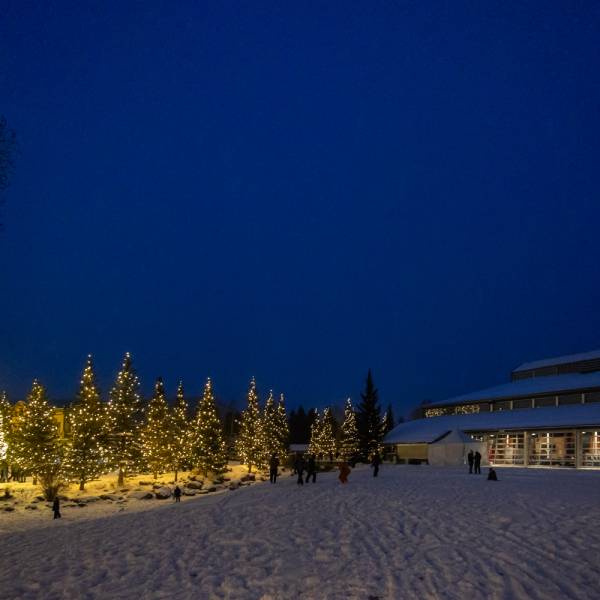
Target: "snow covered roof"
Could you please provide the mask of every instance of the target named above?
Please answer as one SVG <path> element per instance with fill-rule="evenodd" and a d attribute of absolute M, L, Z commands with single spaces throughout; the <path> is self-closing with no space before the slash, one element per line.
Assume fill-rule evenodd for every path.
<path fill-rule="evenodd" d="M 437 444 L 448 444 L 467 443 L 472 442 L 472 438 L 469 435 L 458 429 L 454 429 L 435 442 Z"/>
<path fill-rule="evenodd" d="M 517 367 L 513 372 L 527 371 L 547 367 L 596 359 L 600 359 L 600 350 L 596 350 L 585 353 L 582 353 L 540 360 L 524 363 Z"/>
<path fill-rule="evenodd" d="M 452 415 L 419 419 L 402 423 L 389 432 L 385 438 L 384 443 L 431 443 L 452 430 L 458 429 L 466 432 L 569 427 L 600 427 L 600 403 L 591 403 L 556 407 L 490 412 L 483 412 L 466 415 Z"/>
<path fill-rule="evenodd" d="M 579 373 L 529 378 L 507 383 L 433 403 L 427 406 L 436 406 L 473 403 L 479 401 L 488 401 L 506 398 L 529 397 L 537 395 L 570 391 L 578 391 L 600 387 L 600 372 L 580 374 Z"/>

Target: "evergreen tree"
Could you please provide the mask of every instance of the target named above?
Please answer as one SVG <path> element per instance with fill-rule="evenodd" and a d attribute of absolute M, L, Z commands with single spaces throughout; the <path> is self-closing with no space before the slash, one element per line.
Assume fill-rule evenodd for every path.
<path fill-rule="evenodd" d="M 123 361 L 121 370 L 118 374 L 115 384 L 110 393 L 110 399 L 108 407 L 108 419 L 109 425 L 111 462 L 118 470 L 118 485 L 123 486 L 127 471 L 139 464 L 141 459 L 140 432 L 142 417 L 142 407 L 139 392 L 139 383 L 138 378 L 133 367 L 131 355 L 126 353 Z"/>
<path fill-rule="evenodd" d="M 181 381 L 178 386 L 176 402 L 172 413 L 171 424 L 172 455 L 175 481 L 177 481 L 179 471 L 183 470 L 190 460 L 191 449 L 190 446 L 190 435 L 191 431 L 190 424 L 188 420 L 188 406 L 184 396 L 184 389 Z"/>
<path fill-rule="evenodd" d="M 277 422 L 277 427 L 278 453 L 281 458 L 287 456 L 289 445 L 289 438 L 290 434 L 285 406 L 284 394 L 281 392 L 277 410 L 276 420 Z"/>
<path fill-rule="evenodd" d="M 341 429 L 341 446 L 340 450 L 342 456 L 346 461 L 358 455 L 360 447 L 360 440 L 356 422 L 356 415 L 349 397 L 346 402 L 344 413 L 344 420 Z"/>
<path fill-rule="evenodd" d="M 390 403 L 385 414 L 383 418 L 382 427 L 382 435 L 384 436 L 393 429 L 395 425 L 392 407 Z"/>
<path fill-rule="evenodd" d="M 265 467 L 264 439 L 263 426 L 260 411 L 255 379 L 253 377 L 248 390 L 247 405 L 246 409 L 242 413 L 240 421 L 240 432 L 236 444 L 238 453 L 243 463 L 248 466 L 248 471 L 251 472 L 253 465 L 260 469 Z"/>
<path fill-rule="evenodd" d="M 1 462 L 0 469 L 4 469 L 6 473 L 8 465 L 8 442 L 10 434 L 11 410 L 11 406 L 7 399 L 6 391 L 0 392 L 0 464 Z"/>
<path fill-rule="evenodd" d="M 217 475 L 222 473 L 226 470 L 227 460 L 225 446 L 222 434 L 222 426 L 218 416 L 210 378 L 208 378 L 204 389 L 203 397 L 198 406 L 197 413 L 191 432 L 191 452 L 193 465 L 207 477 L 209 472 Z"/>
<path fill-rule="evenodd" d="M 310 430 L 311 431 L 309 444 L 307 451 L 309 455 L 313 454 L 318 457 L 322 454 L 321 443 L 321 433 L 322 423 L 317 409 L 312 410 L 313 418 Z"/>
<path fill-rule="evenodd" d="M 142 447 L 142 453 L 144 460 L 154 475 L 155 480 L 158 476 L 158 473 L 166 470 L 171 466 L 172 460 L 171 435 L 171 421 L 168 405 L 165 396 L 163 380 L 160 376 L 156 381 L 154 393 L 147 410 L 146 421 L 141 433 Z"/>
<path fill-rule="evenodd" d="M 67 452 L 66 467 L 69 477 L 79 482 L 80 491 L 85 488 L 85 483 L 97 477 L 108 469 L 108 436 L 106 407 L 100 398 L 92 363 L 92 357 L 88 356 L 87 362 L 83 372 L 77 397 L 69 412 L 69 421 L 71 429 L 71 442 Z"/>
<path fill-rule="evenodd" d="M 47 500 L 52 500 L 58 491 L 62 482 L 63 448 L 59 435 L 59 427 L 54 417 L 54 411 L 48 401 L 44 388 L 35 380 L 24 407 L 17 416 L 14 423 L 14 429 L 11 435 L 11 445 L 12 455 L 16 464 L 21 468 L 31 472 L 40 482 Z"/>
<path fill-rule="evenodd" d="M 375 387 L 372 376 L 371 370 L 369 369 L 366 381 L 365 391 L 361 395 L 362 401 L 359 406 L 357 422 L 360 439 L 360 448 L 363 459 L 367 460 L 374 454 L 380 451 L 383 434 L 382 427 L 381 409 L 378 400 L 378 391 Z"/>
<path fill-rule="evenodd" d="M 268 459 L 274 454 L 278 453 L 280 449 L 280 438 L 278 428 L 278 416 L 274 401 L 273 393 L 271 389 L 265 405 L 262 420 L 263 420 L 264 450 Z"/>
<path fill-rule="evenodd" d="M 320 451 L 324 457 L 332 461 L 336 452 L 335 425 L 331 409 L 328 407 L 324 409 L 320 430 L 320 438 L 319 443 Z"/>

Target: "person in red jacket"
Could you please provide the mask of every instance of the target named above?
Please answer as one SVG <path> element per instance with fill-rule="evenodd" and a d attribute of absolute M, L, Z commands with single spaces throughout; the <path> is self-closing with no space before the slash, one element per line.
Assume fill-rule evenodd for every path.
<path fill-rule="evenodd" d="M 340 475 L 339 473 L 339 479 L 342 484 L 346 484 L 348 481 L 348 475 L 350 474 L 351 470 L 348 464 L 344 461 L 339 466 Z"/>

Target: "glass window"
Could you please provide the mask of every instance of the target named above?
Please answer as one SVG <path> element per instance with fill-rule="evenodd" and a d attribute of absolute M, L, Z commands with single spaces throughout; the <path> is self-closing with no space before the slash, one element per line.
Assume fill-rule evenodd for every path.
<path fill-rule="evenodd" d="M 501 432 L 496 434 L 490 434 L 488 450 L 488 457 L 491 464 L 500 465 L 524 465 L 524 433 L 518 432 Z"/>
<path fill-rule="evenodd" d="M 600 431 L 594 430 L 596 431 L 583 431 L 581 434 L 582 460 L 581 466 L 586 467 L 600 467 Z"/>
<path fill-rule="evenodd" d="M 533 404 L 532 405 L 532 400 L 533 399 L 529 398 L 528 399 L 524 399 L 514 400 L 513 403 L 513 409 L 525 409 L 532 408 Z"/>
<path fill-rule="evenodd" d="M 508 401 L 498 401 L 493 404 L 493 411 L 511 410 L 511 402 L 507 400 Z"/>
<path fill-rule="evenodd" d="M 548 396 L 550 397 L 535 398 L 534 401 L 534 405 L 536 408 L 556 406 L 556 397 L 554 396 Z"/>
<path fill-rule="evenodd" d="M 600 402 L 600 392 L 586 392 L 585 395 L 585 402 L 587 403 Z"/>
<path fill-rule="evenodd" d="M 566 432 L 536 432 L 528 434 L 529 456 L 529 464 L 541 466 L 559 466 L 576 467 L 575 446 L 575 434 L 571 431 Z"/>
<path fill-rule="evenodd" d="M 582 400 L 582 394 L 568 394 L 564 395 L 559 395 L 559 405 L 580 404 Z"/>

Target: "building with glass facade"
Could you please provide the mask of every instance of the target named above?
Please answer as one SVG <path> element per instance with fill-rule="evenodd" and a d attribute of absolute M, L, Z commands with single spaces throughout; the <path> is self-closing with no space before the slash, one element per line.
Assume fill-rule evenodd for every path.
<path fill-rule="evenodd" d="M 428 445 L 444 438 L 450 431 L 459 430 L 466 433 L 475 441 L 483 443 L 487 456 L 483 457 L 491 465 L 540 467 L 600 468 L 600 351 L 526 363 L 513 371 L 509 383 L 456 397 L 425 406 L 422 418 L 400 424 L 386 436 L 385 444 L 401 460 L 407 462 L 426 462 Z"/>

